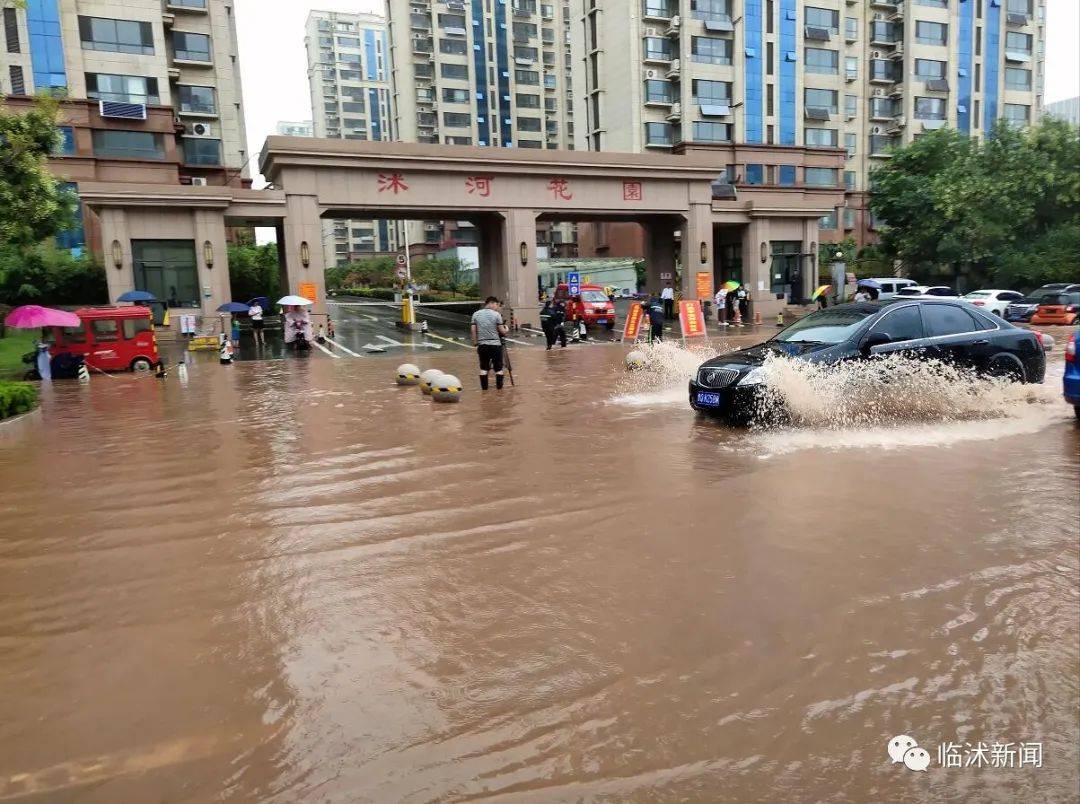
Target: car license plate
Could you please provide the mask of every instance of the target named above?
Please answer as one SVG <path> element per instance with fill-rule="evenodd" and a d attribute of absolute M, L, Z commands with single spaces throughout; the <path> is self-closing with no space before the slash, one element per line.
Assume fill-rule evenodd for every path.
<path fill-rule="evenodd" d="M 696 400 L 699 405 L 709 407 L 719 407 L 721 404 L 721 394 L 717 393 L 699 392 L 697 394 Z"/>
<path fill-rule="evenodd" d="M 607 319 L 605 318 L 597 318 L 596 321 L 597 324 L 603 325 L 607 323 Z"/>

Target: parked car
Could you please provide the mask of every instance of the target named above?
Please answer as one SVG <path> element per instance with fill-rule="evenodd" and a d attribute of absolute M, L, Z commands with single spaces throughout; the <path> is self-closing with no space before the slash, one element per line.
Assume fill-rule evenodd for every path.
<path fill-rule="evenodd" d="M 1047 297 L 1053 298 L 1062 293 L 1080 291 L 1080 284 L 1070 283 L 1050 283 L 1035 290 L 1026 296 L 1011 303 L 1007 309 L 1004 317 L 1009 322 L 1028 322 L 1034 314 L 1038 306 Z"/>
<path fill-rule="evenodd" d="M 878 295 L 878 300 L 887 300 L 893 298 L 900 289 L 917 285 L 915 280 L 905 278 L 889 277 L 875 277 L 870 279 L 879 284 Z"/>
<path fill-rule="evenodd" d="M 1056 295 L 1047 295 L 1043 297 L 1030 319 L 1030 323 L 1036 325 L 1061 325 L 1070 326 L 1076 323 L 1080 314 L 1080 291 L 1060 293 Z"/>
<path fill-rule="evenodd" d="M 954 289 L 947 286 L 933 286 L 911 285 L 897 290 L 895 296 L 905 298 L 959 298 Z"/>
<path fill-rule="evenodd" d="M 1073 406 L 1077 419 L 1080 419 L 1080 363 L 1077 358 L 1078 334 L 1073 332 L 1070 336 L 1066 346 L 1065 357 L 1065 370 L 1063 382 L 1065 401 Z"/>
<path fill-rule="evenodd" d="M 75 311 L 81 321 L 78 327 L 53 327 L 50 348 L 51 356 L 68 353 L 82 356 L 89 368 L 104 371 L 148 371 L 161 363 L 152 322 L 152 311 L 146 307 L 136 306 L 83 308 Z"/>
<path fill-rule="evenodd" d="M 1016 291 L 990 289 L 992 290 L 977 290 L 964 295 L 962 299 L 984 310 L 1003 318 L 1010 303 L 1015 302 L 1023 298 L 1022 294 Z"/>
<path fill-rule="evenodd" d="M 764 343 L 711 359 L 702 364 L 689 383 L 689 402 L 695 410 L 723 415 L 739 423 L 754 419 L 766 376 L 763 364 L 768 355 L 780 355 L 816 363 L 833 363 L 896 353 L 906 353 L 963 365 L 985 374 L 1008 377 L 1020 382 L 1039 383 L 1044 380 L 1046 360 L 1039 333 L 1017 327 L 972 306 L 956 301 L 920 299 L 913 301 L 899 298 L 889 302 L 864 302 L 840 305 L 808 314 Z"/>
<path fill-rule="evenodd" d="M 579 287 L 579 292 L 583 305 L 583 315 L 586 326 L 601 325 L 610 330 L 615 327 L 616 317 L 614 305 L 602 286 L 591 284 L 584 284 Z M 567 302 L 570 298 L 569 287 L 565 282 L 556 286 L 554 297 Z"/>

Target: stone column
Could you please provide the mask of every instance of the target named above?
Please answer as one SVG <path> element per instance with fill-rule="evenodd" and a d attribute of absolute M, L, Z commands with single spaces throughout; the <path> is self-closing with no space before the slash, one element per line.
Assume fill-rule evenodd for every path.
<path fill-rule="evenodd" d="M 109 303 L 113 303 L 121 294 L 135 289 L 132 247 L 128 229 L 126 211 L 122 208 L 109 207 L 100 210 L 98 214 L 100 222 L 103 245 L 103 264 L 105 268 Z M 118 270 L 113 259 L 112 246 L 114 239 L 120 243 L 123 256 L 122 265 Z"/>
<path fill-rule="evenodd" d="M 322 242 L 322 227 L 316 196 L 286 195 L 286 216 L 284 224 L 284 256 L 288 283 L 287 294 L 298 294 L 300 283 L 312 283 L 316 285 L 317 301 L 310 312 L 317 315 L 326 314 L 325 263 Z M 306 252 L 310 263 L 305 267 L 302 261 L 302 245 L 307 242 Z"/>
<path fill-rule="evenodd" d="M 752 311 L 761 313 L 763 323 L 775 319 L 776 314 L 782 311 L 785 305 L 784 300 L 777 300 L 771 290 L 771 269 L 772 265 L 769 220 L 765 218 L 752 218 L 743 235 L 743 283 L 753 297 Z M 765 244 L 766 260 L 761 262 L 761 243 Z"/>
<path fill-rule="evenodd" d="M 485 251 L 494 259 L 482 258 L 482 266 L 487 268 L 487 276 L 481 276 L 481 288 L 489 288 L 488 293 L 503 300 L 506 317 L 509 323 L 511 309 L 519 325 L 527 324 L 539 329 L 539 304 L 537 292 L 536 213 L 528 209 L 510 209 L 501 212 L 502 221 L 500 226 L 485 227 L 484 241 Z M 487 232 L 488 227 L 492 230 L 491 237 Z M 525 261 L 521 260 L 524 250 Z"/>
<path fill-rule="evenodd" d="M 217 314 L 217 309 L 220 305 L 230 301 L 246 302 L 248 299 L 236 300 L 231 299 L 231 294 L 225 222 L 222 210 L 214 209 L 195 209 L 194 214 L 194 227 L 196 259 L 200 300 L 203 316 L 209 317 Z M 211 244 L 213 263 L 212 267 L 206 264 L 204 245 L 207 241 Z M 206 295 L 207 289 L 211 295 Z"/>
<path fill-rule="evenodd" d="M 682 298 L 687 299 L 696 299 L 696 281 L 698 272 L 705 272 L 709 274 L 710 288 L 709 298 L 711 299 L 715 256 L 713 252 L 713 233 L 711 204 L 692 203 L 686 221 L 683 225 L 680 252 Z"/>
<path fill-rule="evenodd" d="M 501 299 L 507 298 L 509 288 L 503 257 L 503 244 L 506 222 L 503 215 L 493 214 L 484 217 L 479 223 L 479 252 L 478 283 L 481 299 L 494 295 Z"/>
<path fill-rule="evenodd" d="M 660 219 L 644 225 L 645 235 L 646 283 L 644 291 L 649 294 L 658 296 L 668 280 L 662 277 L 669 274 L 673 282 L 675 274 L 675 230 L 678 225 L 673 219 Z"/>

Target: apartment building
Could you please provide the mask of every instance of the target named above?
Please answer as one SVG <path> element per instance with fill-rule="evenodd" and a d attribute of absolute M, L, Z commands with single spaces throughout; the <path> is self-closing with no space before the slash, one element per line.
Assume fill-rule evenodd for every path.
<path fill-rule="evenodd" d="M 305 121 L 278 121 L 275 126 L 275 133 L 284 136 L 314 137 L 314 123 L 310 120 Z"/>
<path fill-rule="evenodd" d="M 47 93 L 60 99 L 62 145 L 51 161 L 51 168 L 77 191 L 79 181 L 134 181 L 168 184 L 250 185 L 233 3 L 229 0 L 33 0 L 22 3 L 0 0 L 3 40 L 0 46 L 0 88 L 8 110 L 29 109 L 34 94 Z M 96 219 L 82 210 L 78 227 L 58 239 L 65 247 L 102 251 Z"/>
<path fill-rule="evenodd" d="M 357 140 L 388 141 L 395 139 L 390 88 L 386 20 L 377 14 L 333 12 L 315 10 L 308 15 L 305 31 L 305 43 L 312 108 L 314 136 Z M 323 244 L 327 265 L 336 265 L 382 253 L 396 251 L 402 242 L 402 227 L 398 222 L 362 220 L 327 220 L 323 236 Z"/>
<path fill-rule="evenodd" d="M 834 242 L 853 235 L 860 246 L 877 239 L 867 200 L 873 169 L 890 158 L 890 149 L 944 125 L 981 137 L 1001 118 L 1023 126 L 1043 113 L 1045 0 L 623 0 L 572 0 L 572 61 L 584 80 L 574 103 L 579 147 L 595 150 L 669 150 L 680 144 L 737 143 L 847 149 L 844 180 L 848 201 L 839 214 L 822 219 L 821 241 Z M 795 180 L 793 172 L 769 173 L 752 164 L 742 174 L 728 176 L 737 184 L 786 186 Z M 832 180 L 812 174 L 803 181 Z"/>
<path fill-rule="evenodd" d="M 570 41 L 571 14 L 568 0 L 437 0 L 387 0 L 395 138 L 412 142 L 545 149 L 571 149 L 575 147 Z M 432 247 L 475 244 L 475 231 L 467 222 L 427 223 L 409 234 Z M 541 256 L 571 254 L 575 249 L 575 229 L 571 224 L 541 225 L 538 238 Z"/>
<path fill-rule="evenodd" d="M 1073 125 L 1080 125 L 1080 96 L 1073 98 L 1045 104 L 1045 111 L 1046 114 L 1065 121 Z"/>

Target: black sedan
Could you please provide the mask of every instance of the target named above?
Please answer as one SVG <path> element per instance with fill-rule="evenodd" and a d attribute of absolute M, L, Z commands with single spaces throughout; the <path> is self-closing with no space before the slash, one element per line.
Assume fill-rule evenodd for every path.
<path fill-rule="evenodd" d="M 899 298 L 887 301 L 846 304 L 812 312 L 762 344 L 713 358 L 701 365 L 689 385 L 689 402 L 695 410 L 723 415 L 739 422 L 754 418 L 765 378 L 763 364 L 768 356 L 776 354 L 817 363 L 830 363 L 900 353 L 955 363 L 985 374 L 1008 377 L 1020 382 L 1042 383 L 1046 361 L 1040 333 L 1018 328 L 963 301 L 913 300 Z"/>

